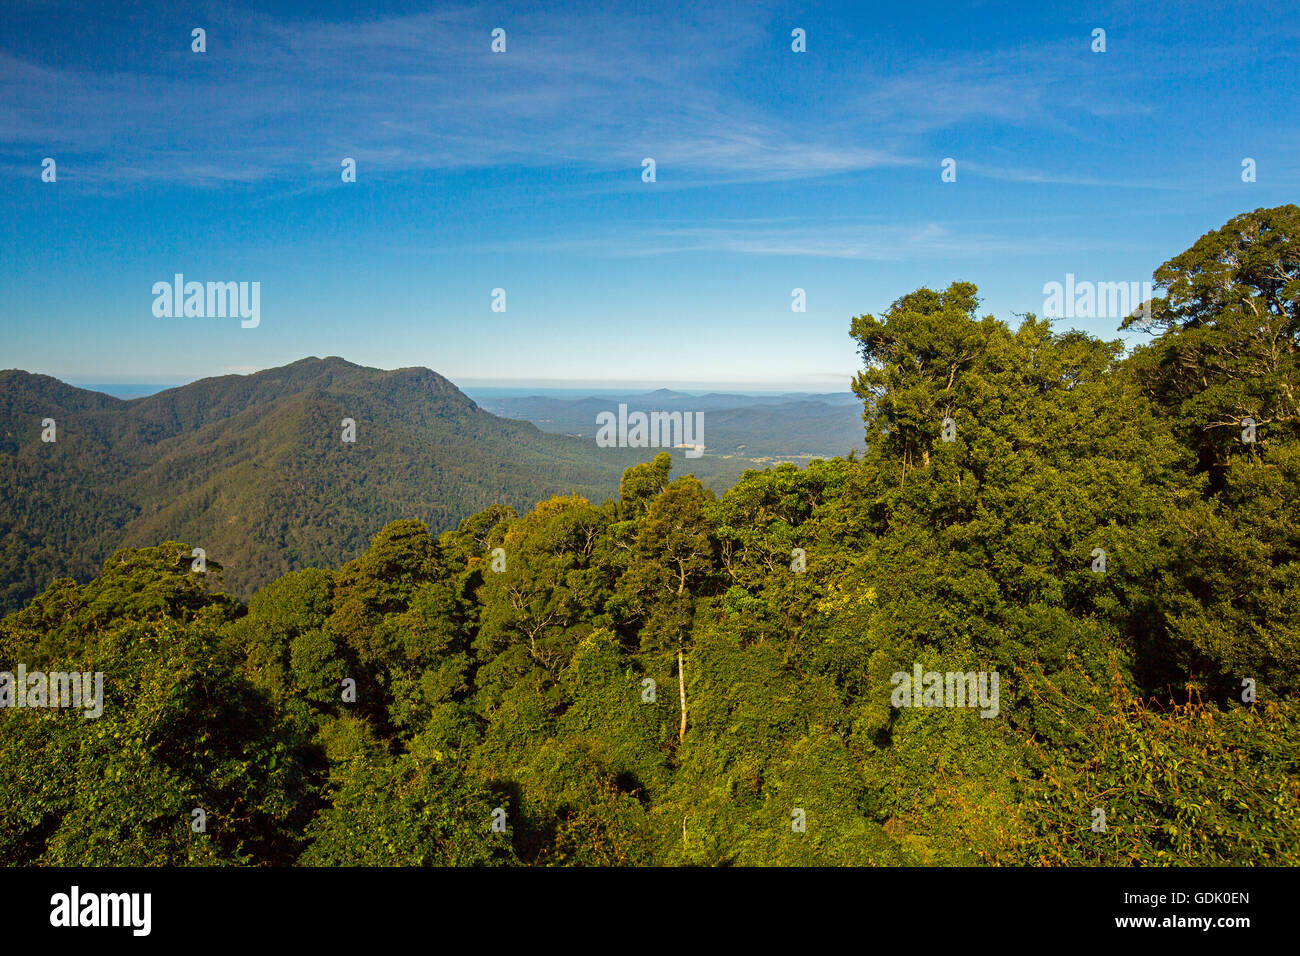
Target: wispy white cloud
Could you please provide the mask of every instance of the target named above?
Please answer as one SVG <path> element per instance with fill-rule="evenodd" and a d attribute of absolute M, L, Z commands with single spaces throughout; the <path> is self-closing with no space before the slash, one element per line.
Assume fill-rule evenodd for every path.
<path fill-rule="evenodd" d="M 1046 255 L 1097 248 L 1117 249 L 1113 236 L 1091 243 L 1076 236 L 1000 235 L 970 224 L 928 222 L 900 225 L 860 222 L 812 223 L 757 219 L 713 221 L 706 225 L 639 224 L 621 230 L 570 238 L 548 236 L 534 240 L 516 239 L 480 247 L 492 251 L 544 251 L 604 257 L 641 257 L 706 252 L 767 256 L 791 256 L 890 262 L 929 257 L 953 258 L 1014 255 Z"/>
<path fill-rule="evenodd" d="M 834 113 L 823 122 L 792 121 L 778 101 L 754 103 L 729 83 L 746 54 L 779 38 L 761 8 L 747 7 L 745 18 L 701 9 L 688 17 L 594 12 L 580 23 L 536 14 L 511 16 L 507 54 L 489 52 L 490 22 L 471 6 L 442 6 L 436 12 L 348 23 L 285 23 L 261 15 L 213 21 L 207 54 L 194 55 L 179 41 L 150 71 L 93 73 L 43 66 L 0 51 L 0 149 L 36 147 L 94 161 L 68 164 L 66 176 L 117 184 L 164 181 L 206 185 L 299 179 L 304 170 L 325 171 L 352 155 L 369 175 L 510 164 L 572 166 L 591 171 L 629 167 L 648 155 L 702 183 L 794 179 L 917 164 L 919 137 L 967 121 L 1050 122 L 1053 115 L 1042 80 L 1025 68 L 1024 56 L 925 62 L 891 75 L 865 76 L 855 92 L 838 90 Z"/>
<path fill-rule="evenodd" d="M 0 145 L 30 145 L 95 158 L 94 173 L 108 181 L 177 180 L 199 183 L 252 181 L 299 173 L 305 167 L 335 166 L 342 155 L 354 156 L 370 174 L 512 163 L 603 166 L 639 163 L 641 153 L 672 156 L 705 171 L 748 171 L 759 176 L 853 168 L 876 163 L 876 154 L 789 142 L 759 112 L 722 99 L 715 78 L 750 41 L 757 27 L 725 21 L 692 23 L 594 15 L 576 31 L 568 21 L 513 15 L 505 55 L 489 52 L 489 22 L 470 8 L 444 7 L 433 13 L 359 23 L 283 24 L 260 16 L 209 34 L 209 53 L 197 56 L 182 48 L 166 56 L 163 68 L 147 73 L 86 73 L 50 68 L 0 52 Z M 691 44 L 682 35 L 692 29 L 730 37 L 728 44 Z"/>
<path fill-rule="evenodd" d="M 1129 56 L 1142 68 L 1105 72 L 1075 41 L 883 61 L 865 57 L 850 73 L 838 73 L 815 117 L 797 100 L 747 94 L 747 76 L 788 42 L 779 8 L 767 3 L 746 3 L 742 11 L 703 4 L 686 12 L 597 9 L 580 18 L 514 12 L 508 19 L 508 53 L 490 53 L 489 30 L 498 23 L 470 5 L 440 5 L 431 13 L 340 22 L 286 22 L 261 14 L 211 14 L 208 53 L 195 56 L 179 38 L 147 67 L 94 72 L 33 62 L 0 45 L 0 159 L 54 151 L 69 158 L 64 176 L 109 185 L 158 181 L 205 185 L 302 181 L 303 173 L 336 170 L 341 156 L 354 156 L 367 176 L 507 165 L 568 167 L 587 172 L 634 168 L 648 155 L 677 174 L 664 176 L 665 185 L 790 180 L 934 163 L 935 144 L 948 132 L 995 126 L 1050 132 L 1101 148 L 1099 124 L 1154 113 L 1141 80 L 1212 67 L 1228 53 L 1203 50 L 1191 59 L 1150 38 Z M 1004 167 L 987 158 L 962 157 L 964 174 L 1019 181 L 1105 186 L 1145 185 L 1038 166 L 1032 154 Z"/>

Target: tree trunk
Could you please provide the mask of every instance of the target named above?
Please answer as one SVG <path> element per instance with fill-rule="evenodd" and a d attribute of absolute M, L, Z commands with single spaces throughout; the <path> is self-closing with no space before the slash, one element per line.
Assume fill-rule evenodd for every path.
<path fill-rule="evenodd" d="M 679 733 L 679 742 L 683 742 L 686 730 L 687 721 L 686 702 L 686 695 L 684 681 L 684 658 L 680 642 L 679 641 L 678 660 L 679 692 L 681 712 L 681 719 Z"/>

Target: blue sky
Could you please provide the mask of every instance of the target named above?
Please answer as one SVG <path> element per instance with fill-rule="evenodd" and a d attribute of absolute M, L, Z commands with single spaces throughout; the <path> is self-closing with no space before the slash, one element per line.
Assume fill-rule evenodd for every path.
<path fill-rule="evenodd" d="M 459 383 L 613 384 L 842 390 L 858 366 L 848 322 L 922 285 L 977 282 L 987 311 L 1014 323 L 1016 313 L 1042 312 L 1047 281 L 1149 281 L 1153 269 L 1238 212 L 1297 200 L 1300 183 L 1300 27 L 1293 3 L 528 4 L 298 3 L 124 5 L 6 1 L 0 24 L 0 299 L 4 304 L 0 363 L 82 382 L 177 382 L 331 354 L 378 367 L 429 366 Z M 228 318 L 155 318 L 151 286 L 179 272 L 194 280 L 261 282 L 261 325 L 251 330 Z M 1115 339 L 1117 318 L 1061 322 Z M 191 28 L 207 30 L 207 53 L 191 53 Z M 340 181 L 342 158 L 356 158 L 357 183 Z M 941 160 L 957 160 L 957 182 L 941 182 Z M 41 160 L 56 159 L 57 182 L 41 182 Z M 506 53 L 491 52 L 491 30 L 506 29 Z M 807 53 L 791 52 L 793 28 L 806 30 Z M 791 312 L 793 288 L 806 289 L 807 312 Z M 506 313 L 491 311 L 492 289 L 506 289 Z M 1241 182 L 1244 157 L 1256 160 L 1257 182 Z M 655 158 L 657 182 L 641 181 L 644 157 Z M 1091 51 L 1093 29 L 1106 30 L 1106 53 Z"/>

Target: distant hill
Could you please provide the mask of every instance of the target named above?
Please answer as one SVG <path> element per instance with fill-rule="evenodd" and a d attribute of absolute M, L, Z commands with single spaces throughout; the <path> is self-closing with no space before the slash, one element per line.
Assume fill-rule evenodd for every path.
<path fill-rule="evenodd" d="M 595 442 L 596 416 L 602 411 L 615 411 L 621 402 L 631 410 L 705 412 L 705 442 L 711 455 L 737 456 L 755 461 L 766 458 L 790 459 L 843 456 L 856 447 L 861 452 L 864 438 L 861 401 L 850 393 L 758 395 L 716 393 L 693 395 L 664 388 L 650 392 L 573 398 L 537 395 L 483 399 L 483 406 L 495 414 L 532 422 L 544 431 L 576 436 Z M 702 463 L 696 473 L 703 480 L 719 466 L 720 461 Z"/>
<path fill-rule="evenodd" d="M 462 518 L 498 502 L 523 510 L 557 493 L 577 493 L 598 502 L 615 495 L 623 469 L 653 456 L 654 450 L 604 449 L 485 412 L 444 377 L 422 367 L 383 371 L 332 358 L 311 358 L 255 374 L 214 377 L 128 401 L 18 370 L 0 371 L 0 610 L 14 610 L 58 576 L 89 577 L 116 548 L 176 538 L 204 548 L 209 558 L 222 564 L 224 585 L 240 595 L 290 570 L 310 565 L 336 565 L 360 552 L 385 523 L 402 517 L 419 518 L 436 530 L 452 529 Z M 342 419 L 356 420 L 356 443 L 342 442 Z M 41 442 L 42 420 L 55 419 L 56 442 Z"/>

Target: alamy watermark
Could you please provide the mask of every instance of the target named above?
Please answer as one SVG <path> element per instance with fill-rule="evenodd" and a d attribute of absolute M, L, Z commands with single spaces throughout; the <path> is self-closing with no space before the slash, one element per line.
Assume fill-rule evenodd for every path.
<path fill-rule="evenodd" d="M 1067 273 L 1065 284 L 1053 281 L 1043 285 L 1044 304 L 1043 309 L 1044 317 L 1051 319 L 1070 318 L 1099 318 L 1122 319 L 1134 314 L 1140 315 L 1144 320 L 1151 320 L 1152 282 L 1104 282 L 1076 281 L 1074 273 Z"/>
<path fill-rule="evenodd" d="M 646 448 L 684 448 L 686 458 L 699 458 L 704 452 L 703 412 L 657 411 L 648 413 L 640 411 L 629 413 L 627 404 L 620 404 L 617 415 L 611 411 L 598 412 L 595 422 L 599 427 L 596 438 L 597 447 Z"/>
<path fill-rule="evenodd" d="M 186 317 L 211 318 L 241 317 L 241 328 L 256 328 L 260 323 L 260 282 L 210 282 L 185 281 L 183 274 L 175 274 L 173 282 L 159 281 L 154 283 L 151 291 L 154 296 L 153 315 L 160 318 Z"/>
<path fill-rule="evenodd" d="M 93 927 L 129 927 L 135 937 L 150 936 L 151 924 L 152 894 L 147 892 L 113 893 L 82 893 L 78 885 L 73 885 L 68 893 L 57 893 L 50 897 L 51 911 L 49 920 L 51 927 L 62 928 Z"/>
<path fill-rule="evenodd" d="M 16 672 L 0 671 L 0 708 L 43 708 L 82 709 L 84 718 L 93 719 L 103 715 L 103 672 L 27 672 L 25 665 L 19 664 Z"/>
<path fill-rule="evenodd" d="M 912 674 L 896 671 L 890 679 L 895 688 L 890 698 L 894 708 L 918 707 L 980 707 L 980 717 L 993 718 L 999 714 L 999 672 L 925 672 L 920 664 L 916 664 Z"/>

